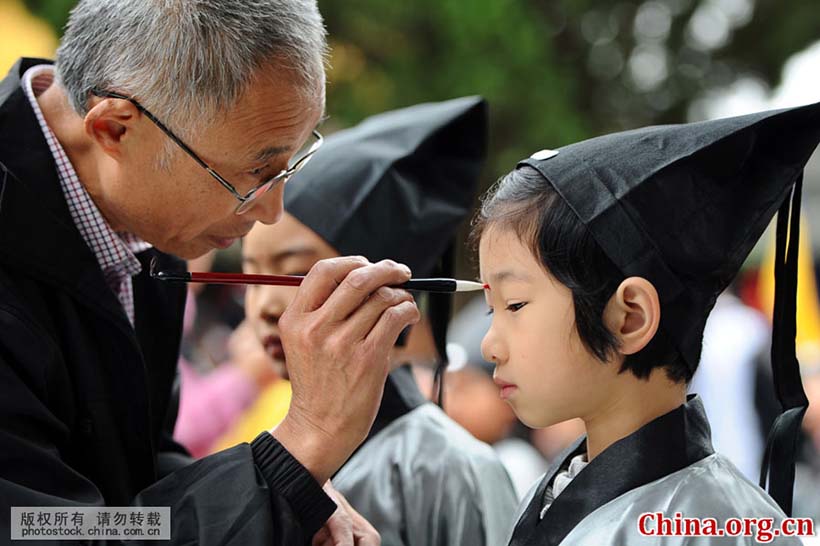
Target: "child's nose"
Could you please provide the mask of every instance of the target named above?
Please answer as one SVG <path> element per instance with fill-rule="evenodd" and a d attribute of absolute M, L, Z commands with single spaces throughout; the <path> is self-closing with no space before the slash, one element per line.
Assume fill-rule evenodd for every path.
<path fill-rule="evenodd" d="M 506 353 L 501 339 L 498 335 L 492 324 L 490 328 L 487 332 L 482 340 L 481 347 L 482 356 L 487 362 L 491 362 L 498 365 L 506 361 Z"/>
<path fill-rule="evenodd" d="M 267 286 L 261 286 L 257 288 L 262 292 L 260 296 L 261 300 L 261 304 L 259 307 L 259 318 L 269 324 L 275 325 L 287 307 L 288 301 L 283 287 Z"/>

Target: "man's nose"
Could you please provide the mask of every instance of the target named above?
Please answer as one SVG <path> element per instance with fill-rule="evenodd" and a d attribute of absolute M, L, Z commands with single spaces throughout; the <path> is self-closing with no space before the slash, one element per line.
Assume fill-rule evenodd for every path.
<path fill-rule="evenodd" d="M 283 200 L 284 184 L 280 184 L 276 187 L 265 194 L 259 197 L 254 201 L 253 205 L 245 214 L 250 220 L 257 221 L 267 225 L 274 224 L 280 220 L 284 212 L 283 205 Z"/>

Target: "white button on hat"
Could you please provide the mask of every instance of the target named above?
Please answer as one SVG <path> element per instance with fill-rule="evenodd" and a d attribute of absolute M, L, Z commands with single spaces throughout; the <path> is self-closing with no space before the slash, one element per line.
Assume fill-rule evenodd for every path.
<path fill-rule="evenodd" d="M 560 151 L 547 149 L 543 149 L 534 153 L 530 157 L 531 159 L 540 160 L 545 160 L 553 157 L 557 155 Z"/>

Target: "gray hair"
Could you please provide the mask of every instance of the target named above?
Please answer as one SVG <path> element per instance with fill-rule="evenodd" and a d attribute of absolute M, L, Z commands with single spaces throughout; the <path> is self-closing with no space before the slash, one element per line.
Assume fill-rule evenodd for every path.
<path fill-rule="evenodd" d="M 159 118 L 183 135 L 192 133 L 202 123 L 212 121 L 232 107 L 247 88 L 258 69 L 271 66 L 281 69 L 283 76 L 294 80 L 298 90 L 312 98 L 322 96 L 325 81 L 324 66 L 327 52 L 326 33 L 315 0 L 80 0 L 72 11 L 57 53 L 56 76 L 65 89 L 72 107 L 81 115 L 87 114 L 89 94 L 95 88 L 120 92 L 134 97 Z"/>

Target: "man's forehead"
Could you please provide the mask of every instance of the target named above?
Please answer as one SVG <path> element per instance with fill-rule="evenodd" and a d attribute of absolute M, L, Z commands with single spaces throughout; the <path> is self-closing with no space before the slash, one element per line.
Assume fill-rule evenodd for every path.
<path fill-rule="evenodd" d="M 270 88 L 254 89 L 244 100 L 240 99 L 239 103 L 226 119 L 229 129 L 237 136 L 241 133 L 245 146 L 241 154 L 244 160 L 259 163 L 265 163 L 272 159 L 286 158 L 295 154 L 312 140 L 311 131 L 317 128 L 325 118 L 324 112 L 325 104 L 323 97 L 308 97 L 300 93 L 293 87 L 278 83 Z"/>

